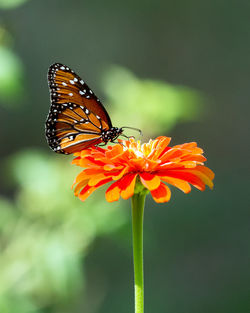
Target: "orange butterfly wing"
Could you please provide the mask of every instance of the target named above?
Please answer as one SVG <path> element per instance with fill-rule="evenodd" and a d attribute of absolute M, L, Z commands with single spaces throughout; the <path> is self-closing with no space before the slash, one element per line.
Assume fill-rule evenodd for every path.
<path fill-rule="evenodd" d="M 112 124 L 108 114 L 101 102 L 83 80 L 68 67 L 59 63 L 55 63 L 49 68 L 48 79 L 51 97 L 51 108 L 46 123 L 46 135 L 49 146 L 56 152 L 67 154 L 76 152 L 91 146 L 102 142 L 102 134 L 112 128 Z"/>

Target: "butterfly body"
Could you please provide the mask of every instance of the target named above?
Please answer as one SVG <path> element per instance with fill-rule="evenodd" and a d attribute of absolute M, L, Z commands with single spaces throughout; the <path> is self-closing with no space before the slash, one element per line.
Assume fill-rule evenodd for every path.
<path fill-rule="evenodd" d="M 122 128 L 113 127 L 109 116 L 106 110 L 100 101 L 84 81 L 68 67 L 60 63 L 56 63 L 50 66 L 48 74 L 48 79 L 51 101 L 51 107 L 46 122 L 46 135 L 48 143 L 52 150 L 59 153 L 68 154 L 76 152 L 101 143 L 113 142 L 122 134 L 123 130 Z"/>

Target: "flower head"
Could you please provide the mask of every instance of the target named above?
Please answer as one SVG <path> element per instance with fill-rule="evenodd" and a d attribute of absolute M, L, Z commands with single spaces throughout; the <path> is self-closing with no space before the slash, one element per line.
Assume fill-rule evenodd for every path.
<path fill-rule="evenodd" d="M 120 140 L 120 144 L 116 144 L 105 148 L 97 147 L 91 147 L 80 152 L 75 153 L 76 158 L 72 162 L 85 169 L 76 177 L 74 184 L 75 185 L 74 194 L 84 201 L 94 190 L 107 183 L 113 182 L 106 191 L 106 200 L 110 202 L 116 201 L 121 197 L 128 200 L 136 192 L 135 185 L 140 185 L 149 190 L 154 200 L 159 203 L 169 201 L 171 196 L 171 192 L 168 185 L 173 185 L 188 194 L 191 190 L 191 185 L 203 191 L 207 184 L 212 190 L 214 174 L 211 170 L 202 164 L 207 160 L 203 155 L 203 150 L 194 142 L 168 147 L 171 138 L 162 136 L 141 145 L 140 141 L 136 141 L 132 138 L 126 141 Z"/>

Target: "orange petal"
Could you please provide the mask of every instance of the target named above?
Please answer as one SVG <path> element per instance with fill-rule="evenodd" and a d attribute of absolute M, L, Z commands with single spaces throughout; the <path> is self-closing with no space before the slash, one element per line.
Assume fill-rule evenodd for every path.
<path fill-rule="evenodd" d="M 205 184 L 211 189 L 213 189 L 213 183 L 211 179 L 205 174 L 199 170 L 194 169 L 190 169 L 187 171 L 194 175 L 200 178 L 203 182 Z"/>
<path fill-rule="evenodd" d="M 190 172 L 192 170 L 188 169 L 183 169 L 185 170 L 167 170 L 161 171 L 161 175 L 164 175 L 164 177 L 171 177 L 178 178 L 182 180 L 186 181 L 190 183 L 194 186 L 200 190 L 205 190 L 205 185 L 203 181 L 198 177 Z"/>
<path fill-rule="evenodd" d="M 84 180 L 88 180 L 89 178 L 88 174 L 87 176 L 84 169 L 83 171 L 78 174 L 74 181 L 73 185 L 74 185 Z"/>
<path fill-rule="evenodd" d="M 182 161 L 182 159 L 179 163 L 181 167 L 182 166 L 186 168 L 195 168 L 197 165 L 198 164 L 194 161 Z"/>
<path fill-rule="evenodd" d="M 88 176 L 97 175 L 104 172 L 103 168 L 101 167 L 97 167 L 95 166 L 93 167 L 93 166 L 86 169 L 84 169 L 84 171 Z"/>
<path fill-rule="evenodd" d="M 124 178 L 119 181 L 119 186 L 121 189 L 121 197 L 126 200 L 127 199 L 134 195 L 134 190 L 137 174 L 129 174 L 125 176 L 124 177 Z"/>
<path fill-rule="evenodd" d="M 194 161 L 203 163 L 204 162 L 207 160 L 203 155 L 198 155 L 188 154 L 190 155 L 186 155 L 182 157 L 182 161 Z"/>
<path fill-rule="evenodd" d="M 112 173 L 112 179 L 114 180 L 118 180 L 122 178 L 126 173 L 128 171 L 128 167 L 124 167 L 123 169 L 116 172 Z"/>
<path fill-rule="evenodd" d="M 148 156 L 148 158 L 151 158 L 155 160 L 155 159 L 159 159 L 164 152 L 168 146 L 169 142 L 170 144 L 171 139 L 172 138 L 168 137 L 160 136 L 162 137 L 158 137 L 154 142 L 157 144 L 155 146 L 153 145 L 151 153 Z"/>
<path fill-rule="evenodd" d="M 113 164 L 105 164 L 107 165 L 103 165 L 105 166 L 103 167 L 105 171 L 110 171 L 114 169 L 118 170 L 116 169 L 122 169 L 122 166 L 117 166 Z"/>
<path fill-rule="evenodd" d="M 79 196 L 78 195 L 81 189 L 83 189 L 88 183 L 88 179 L 86 180 L 84 180 L 80 182 L 75 186 L 74 191 L 75 196 Z M 74 185 L 73 183 L 72 187 L 72 189 Z"/>
<path fill-rule="evenodd" d="M 182 176 L 187 174 L 185 173 L 189 173 L 189 176 L 192 175 L 196 177 L 196 179 L 199 179 L 211 189 L 213 188 L 213 184 L 212 180 L 214 179 L 214 175 L 213 171 L 206 167 L 201 165 L 197 165 L 195 168 L 189 169 L 180 169 L 176 171 L 175 170 L 169 171 L 168 172 L 168 173 L 172 172 L 179 173 L 178 175 L 180 175 L 183 177 L 185 176 Z M 166 174 L 166 176 L 169 176 L 176 177 L 178 176 L 174 176 Z M 197 186 L 196 186 L 190 181 L 194 186 L 198 188 Z M 206 188 L 205 187 L 200 190 L 204 190 Z"/>
<path fill-rule="evenodd" d="M 118 181 L 117 181 L 111 185 L 107 190 L 105 194 L 106 200 L 109 202 L 113 202 L 119 200 L 120 196 L 120 191 L 121 191 L 119 186 L 118 185 Z"/>
<path fill-rule="evenodd" d="M 160 183 L 160 179 L 157 175 L 153 175 L 149 173 L 145 172 L 141 173 L 139 173 L 142 184 L 149 190 L 154 190 L 158 188 L 161 182 Z"/>
<path fill-rule="evenodd" d="M 168 183 L 178 188 L 184 192 L 185 193 L 189 193 L 191 191 L 191 187 L 188 182 L 185 181 L 177 178 L 169 177 L 160 177 L 163 181 Z"/>
<path fill-rule="evenodd" d="M 89 162 L 93 163 L 92 164 L 91 166 L 95 166 L 102 167 L 106 164 L 105 163 L 103 159 L 103 158 L 102 156 L 99 160 L 95 155 L 94 157 L 88 158 Z"/>
<path fill-rule="evenodd" d="M 100 182 L 101 181 L 105 179 L 107 179 L 107 178 L 102 172 L 101 174 L 93 175 L 93 177 L 90 177 L 89 181 L 88 185 L 89 183 L 89 186 L 94 186 Z"/>
<path fill-rule="evenodd" d="M 107 150 L 105 154 L 106 154 L 107 159 L 111 159 L 115 158 L 121 154 L 123 153 L 123 146 L 120 144 L 118 144 L 113 146 L 108 150 Z"/>
<path fill-rule="evenodd" d="M 162 162 L 172 161 L 176 158 L 178 158 L 183 155 L 183 152 L 179 149 L 173 148 L 169 148 L 171 149 L 167 149 L 167 150 L 163 155 L 162 153 L 161 158 Z"/>
<path fill-rule="evenodd" d="M 197 165 L 196 170 L 197 170 L 203 173 L 207 176 L 208 176 L 209 179 L 213 180 L 215 176 L 214 172 L 212 170 L 205 166 Z"/>
<path fill-rule="evenodd" d="M 76 164 L 77 166 L 86 167 L 86 168 L 90 166 L 93 166 L 93 162 L 90 162 L 92 161 L 88 158 L 83 158 L 79 159 L 77 158 L 73 160 L 72 163 L 72 164 Z"/>
<path fill-rule="evenodd" d="M 171 192 L 168 186 L 161 182 L 161 183 L 157 189 L 151 191 L 151 194 L 154 200 L 158 203 L 168 202 L 170 200 L 171 196 Z"/>
<path fill-rule="evenodd" d="M 87 181 L 83 181 L 79 183 L 76 187 L 74 191 L 74 194 L 80 198 L 83 201 L 95 190 L 99 187 L 113 180 L 111 179 L 113 178 L 106 178 L 98 182 L 95 186 L 89 186 L 91 185 L 87 184 Z"/>
<path fill-rule="evenodd" d="M 112 179 L 110 176 L 109 178 L 103 179 L 103 180 L 98 182 L 94 187 L 97 188 L 113 180 Z"/>
<path fill-rule="evenodd" d="M 138 170 L 139 171 L 144 168 L 145 168 L 145 166 L 146 162 L 148 161 L 143 158 L 138 158 L 140 159 L 135 158 L 131 158 L 128 162 L 129 166 L 130 166 L 134 169 Z"/>
<path fill-rule="evenodd" d="M 189 143 L 185 143 L 180 145 L 176 145 L 172 148 L 179 148 L 188 150 L 193 149 L 197 147 L 197 143 L 195 142 L 191 142 Z"/>
<path fill-rule="evenodd" d="M 90 156 L 91 154 L 91 149 L 85 149 L 81 151 L 80 154 L 81 158 L 83 158 L 87 156 Z"/>
<path fill-rule="evenodd" d="M 79 155 L 78 157 L 77 157 L 72 160 L 72 164 L 76 163 L 81 159 Z M 76 156 L 76 154 L 73 155 Z"/>
<path fill-rule="evenodd" d="M 90 194 L 97 188 L 93 187 L 86 185 L 82 190 L 79 195 L 78 194 L 79 199 L 83 201 L 87 199 L 90 195 Z"/>

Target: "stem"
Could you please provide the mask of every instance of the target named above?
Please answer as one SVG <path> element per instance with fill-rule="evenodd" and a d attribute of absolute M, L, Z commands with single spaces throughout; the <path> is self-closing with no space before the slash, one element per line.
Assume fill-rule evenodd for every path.
<path fill-rule="evenodd" d="M 135 313 L 144 313 L 144 296 L 143 273 L 143 219 L 144 205 L 146 193 L 141 192 L 133 195 L 132 200 L 132 218 L 133 240 L 133 247 L 134 269 L 134 273 L 135 295 Z"/>

